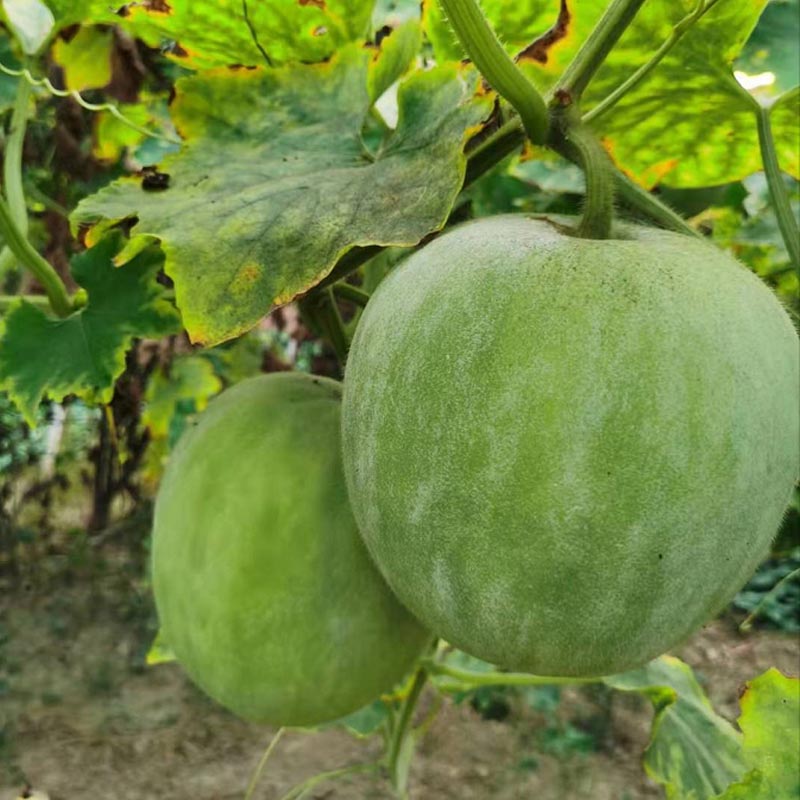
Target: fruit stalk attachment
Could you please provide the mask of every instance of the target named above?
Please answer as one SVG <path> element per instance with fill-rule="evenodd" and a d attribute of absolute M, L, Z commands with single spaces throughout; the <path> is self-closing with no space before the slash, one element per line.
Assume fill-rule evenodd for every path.
<path fill-rule="evenodd" d="M 614 168 L 601 143 L 591 130 L 581 122 L 579 112 L 575 106 L 567 106 L 553 114 L 553 126 L 551 136 L 556 149 L 581 167 L 584 173 L 586 182 L 586 199 L 582 217 L 576 233 L 579 237 L 595 239 L 610 239 L 614 207 Z"/>
<path fill-rule="evenodd" d="M 546 139 L 548 126 L 546 105 L 539 92 L 520 70 L 504 49 L 475 0 L 439 0 L 442 8 L 449 20 L 459 40 L 470 58 L 489 84 L 512 105 L 519 114 L 529 138 L 534 144 L 543 144 Z"/>

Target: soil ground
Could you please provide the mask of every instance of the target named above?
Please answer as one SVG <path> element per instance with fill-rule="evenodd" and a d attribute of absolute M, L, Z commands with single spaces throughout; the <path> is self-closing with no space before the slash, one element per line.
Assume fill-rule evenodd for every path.
<path fill-rule="evenodd" d="M 14 800 L 26 783 L 55 800 L 226 800 L 240 797 L 273 731 L 236 720 L 197 692 L 174 663 L 145 667 L 143 659 L 156 627 L 143 567 L 147 555 L 141 545 L 89 542 L 78 537 L 33 562 L 35 567 L 0 580 L 0 800 Z M 587 689 L 566 689 L 545 709 L 519 695 L 510 696 L 502 721 L 482 718 L 468 703 L 447 704 L 421 743 L 412 772 L 412 800 L 640 800 L 663 797 L 663 791 L 645 776 L 640 760 L 647 743 L 652 710 L 640 697 Z M 710 624 L 677 652 L 695 669 L 717 710 L 733 721 L 738 714 L 738 696 L 744 682 L 774 665 L 788 675 L 800 674 L 800 638 L 760 629 L 742 637 L 734 620 L 728 615 Z M 379 754 L 377 741 L 355 739 L 339 728 L 318 733 L 287 733 L 276 750 L 254 796 L 260 800 L 276 800 L 299 780 L 321 771 L 374 759 Z M 377 776 L 361 775 L 318 787 L 308 796 L 322 800 L 380 800 L 391 797 Z"/>

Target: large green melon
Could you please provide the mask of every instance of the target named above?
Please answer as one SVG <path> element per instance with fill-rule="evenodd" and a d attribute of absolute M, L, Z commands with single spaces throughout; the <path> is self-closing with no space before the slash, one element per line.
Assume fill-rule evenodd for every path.
<path fill-rule="evenodd" d="M 367 555 L 348 504 L 340 454 L 341 384 L 297 372 L 246 379 L 214 400 L 177 447 L 170 460 L 156 502 L 153 542 L 153 579 L 157 607 L 167 642 L 194 681 L 216 700 L 244 718 L 281 725 L 311 725 L 343 716 L 366 704 L 401 680 L 430 637 L 392 595 Z"/>
<path fill-rule="evenodd" d="M 515 214 L 471 222 L 440 237 L 407 260 L 376 290 L 359 325 L 347 365 L 343 406 L 343 450 L 350 500 L 367 546 L 395 593 L 428 628 L 470 653 L 506 667 L 552 676 L 596 676 L 636 667 L 680 642 L 726 603 L 754 570 L 779 526 L 798 470 L 798 340 L 790 319 L 771 291 L 746 269 L 710 244 L 677 234 L 633 226 L 618 226 L 615 241 L 572 239 L 552 222 Z"/>

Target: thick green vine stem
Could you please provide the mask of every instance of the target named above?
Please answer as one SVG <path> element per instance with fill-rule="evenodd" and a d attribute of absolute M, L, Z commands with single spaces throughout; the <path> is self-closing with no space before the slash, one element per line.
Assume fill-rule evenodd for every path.
<path fill-rule="evenodd" d="M 512 105 L 519 114 L 529 138 L 536 144 L 544 144 L 548 128 L 547 109 L 544 100 L 538 91 L 520 70 L 504 49 L 486 20 L 476 0 L 439 0 L 441 6 L 469 57 L 490 85 Z"/>
<path fill-rule="evenodd" d="M 759 105 L 757 112 L 757 127 L 762 160 L 773 206 L 781 233 L 793 267 L 800 273 L 800 228 L 792 210 L 789 197 L 779 165 L 773 137 L 770 116 L 770 109 Z"/>
<path fill-rule="evenodd" d="M 21 80 L 17 82 L 16 94 L 9 129 L 5 142 L 3 165 L 4 175 L 4 187 L 10 211 L 15 222 L 23 235 L 27 235 L 28 225 L 27 210 L 22 179 L 22 155 L 27 123 L 28 106 L 30 101 L 31 87 L 26 81 Z M 0 276 L 15 265 L 16 258 L 6 245 L 0 254 Z"/>
<path fill-rule="evenodd" d="M 62 317 L 67 316 L 74 310 L 65 286 L 61 279 L 52 266 L 33 247 L 17 225 L 10 209 L 4 198 L 0 198 L 0 234 L 18 261 L 30 270 L 42 286 L 48 296 L 51 307 L 56 314 Z"/>
<path fill-rule="evenodd" d="M 566 95 L 574 101 L 579 98 L 611 50 L 629 25 L 645 0 L 613 0 L 597 24 L 565 70 L 553 92 L 554 97 Z"/>
<path fill-rule="evenodd" d="M 5 194 L 10 212 L 15 223 L 22 234 L 27 236 L 28 228 L 28 216 L 22 178 L 22 159 L 28 111 L 32 87 L 25 80 L 19 80 L 8 134 L 5 144 L 4 163 L 4 184 Z"/>
<path fill-rule="evenodd" d="M 579 165 L 584 172 L 586 183 L 586 198 L 581 221 L 576 232 L 581 238 L 602 239 L 610 239 L 614 209 L 614 167 L 600 141 L 588 127 L 582 124 L 576 107 L 571 106 L 553 114 L 554 126 L 552 137 L 560 152 Z"/>

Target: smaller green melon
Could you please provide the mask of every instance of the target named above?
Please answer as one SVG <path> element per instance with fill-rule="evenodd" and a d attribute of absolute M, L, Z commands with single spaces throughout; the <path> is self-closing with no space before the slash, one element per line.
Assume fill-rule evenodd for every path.
<path fill-rule="evenodd" d="M 195 427 L 184 436 L 171 458 L 156 501 L 153 541 L 153 577 L 156 602 L 165 637 L 192 679 L 209 695 L 242 718 L 279 725 L 311 726 L 349 714 L 393 687 L 410 668 L 430 637 L 393 595 L 369 559 L 350 510 L 340 458 L 340 384 L 295 372 L 251 378 L 233 387 L 211 403 Z"/>

